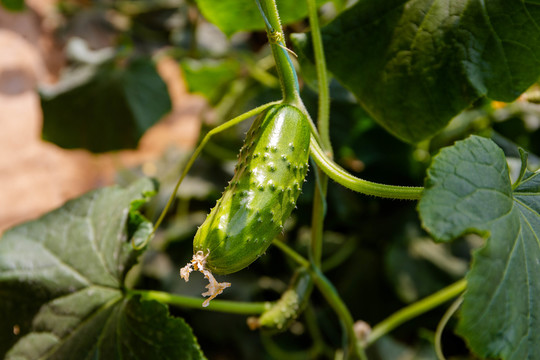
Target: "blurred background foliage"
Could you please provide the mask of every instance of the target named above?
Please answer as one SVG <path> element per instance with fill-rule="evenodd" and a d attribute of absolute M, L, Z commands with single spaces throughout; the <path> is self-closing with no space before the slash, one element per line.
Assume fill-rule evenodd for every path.
<path fill-rule="evenodd" d="M 228 37 L 203 17 L 194 1 L 182 0 L 58 1 L 57 37 L 69 60 L 58 84 L 40 89 L 44 117 L 43 138 L 60 146 L 100 152 L 136 147 L 142 134 L 171 110 L 167 89 L 155 69 L 155 60 L 164 56 L 173 57 L 180 68 L 189 91 L 203 96 L 209 105 L 203 115 L 201 136 L 217 125 L 256 106 L 280 97 L 279 86 L 264 31 L 241 32 Z M 463 277 L 468 269 L 471 251 L 482 245 L 482 239 L 469 235 L 451 244 L 434 244 L 420 227 L 414 202 L 383 200 L 359 195 L 331 182 L 329 186 L 324 241 L 323 268 L 356 318 L 374 325 L 393 312 Z M 470 134 L 477 134 L 491 138 L 504 149 L 512 169 L 519 172 L 519 146 L 530 152 L 529 161 L 538 167 L 540 147 L 540 88 L 535 85 L 517 101 L 510 104 L 481 100 L 453 119 L 446 129 L 430 140 L 413 146 L 396 139 L 376 124 L 343 86 L 331 81 L 331 133 L 336 161 L 352 173 L 369 180 L 402 185 L 421 185 L 432 156 L 442 148 Z M 204 280 L 195 275 L 188 285 L 179 278 L 178 271 L 191 257 L 193 236 L 231 177 L 236 157 L 249 122 L 213 137 L 181 186 L 176 204 L 138 265 L 130 274 L 131 286 L 199 297 L 204 285 Z M 243 316 L 177 308 L 171 308 L 172 314 L 184 317 L 193 329 L 208 359 L 251 359 L 255 358 L 282 359 L 333 358 L 332 349 L 340 346 L 340 326 L 322 297 L 315 291 L 306 312 L 282 335 L 249 330 Z M 221 298 L 248 301 L 276 300 L 285 289 L 296 267 L 278 250 L 271 247 L 264 256 L 245 270 L 225 277 L 233 285 Z M 369 352 L 372 359 L 436 359 L 431 345 L 435 328 L 445 309 L 440 308 L 409 322 L 378 342 Z M 287 225 L 282 239 L 302 254 L 307 254 L 314 178 L 311 170 L 296 209 Z M 171 148 L 155 164 L 155 174 L 161 185 L 161 192 L 147 209 L 149 216 L 156 220 L 189 156 L 188 151 Z M 301 59 L 302 96 L 310 112 L 316 114 L 317 97 L 313 69 Z M 443 338 L 443 346 L 449 359 L 469 359 L 468 351 L 460 338 L 447 331 Z M 141 167 L 118 172 L 117 183 L 125 184 L 147 174 Z M 335 0 L 321 7 L 321 15 L 325 22 L 334 18 L 345 5 Z M 287 34 L 307 30 L 307 21 L 296 19 L 285 27 Z M 1 4 L 10 10 L 23 10 L 22 2 L 3 0 Z"/>

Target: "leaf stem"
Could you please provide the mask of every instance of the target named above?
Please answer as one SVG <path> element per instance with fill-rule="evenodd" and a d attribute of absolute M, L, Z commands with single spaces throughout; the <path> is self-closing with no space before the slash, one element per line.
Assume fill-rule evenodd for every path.
<path fill-rule="evenodd" d="M 443 330 L 450 319 L 459 308 L 463 301 L 463 295 L 456 300 L 455 300 L 445 313 L 441 319 L 436 329 L 434 342 L 435 350 L 438 360 L 445 360 L 442 348 L 442 342 L 441 342 Z"/>
<path fill-rule="evenodd" d="M 325 201 L 327 191 L 328 177 L 321 171 L 317 168 L 314 169 L 317 179 L 317 183 L 315 187 L 314 194 L 312 211 L 311 228 L 310 261 L 317 267 L 321 266 L 323 242 L 324 219 L 326 210 L 325 205 Z"/>
<path fill-rule="evenodd" d="M 367 359 L 366 355 L 362 346 L 359 341 L 357 341 L 354 329 L 354 320 L 347 307 L 338 294 L 337 291 L 330 281 L 322 273 L 319 268 L 313 267 L 312 272 L 315 284 L 326 300 L 336 313 L 342 323 L 347 335 L 349 346 L 355 357 L 361 360 Z"/>
<path fill-rule="evenodd" d="M 235 314 L 248 315 L 260 314 L 272 307 L 270 302 L 239 302 L 213 299 L 207 307 L 202 307 L 204 299 L 182 296 L 160 291 L 146 290 L 129 290 L 127 295 L 140 295 L 143 300 L 156 300 L 162 303 L 181 307 L 202 310 L 206 310 L 223 312 Z"/>
<path fill-rule="evenodd" d="M 319 167 L 332 179 L 342 185 L 350 189 L 367 195 L 371 195 L 384 198 L 411 200 L 417 200 L 421 198 L 423 191 L 423 187 L 396 186 L 377 183 L 361 179 L 354 176 L 349 173 L 334 162 L 328 156 L 321 148 L 316 139 L 312 135 L 310 145 L 311 155 Z"/>
<path fill-rule="evenodd" d="M 256 0 L 267 27 L 267 33 L 272 52 L 274 57 L 283 95 L 283 102 L 286 103 L 296 105 L 302 108 L 304 107 L 300 98 L 297 75 L 287 50 L 277 7 L 275 0 Z"/>
<path fill-rule="evenodd" d="M 399 326 L 408 321 L 439 306 L 462 293 L 466 288 L 466 280 L 462 279 L 421 300 L 414 303 L 401 309 L 373 327 L 372 331 L 366 341 L 366 346 L 370 345 Z"/>

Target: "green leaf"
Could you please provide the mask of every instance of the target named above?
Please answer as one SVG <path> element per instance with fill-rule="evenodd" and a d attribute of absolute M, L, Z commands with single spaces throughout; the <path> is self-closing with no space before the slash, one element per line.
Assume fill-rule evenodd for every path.
<path fill-rule="evenodd" d="M 447 241 L 467 233 L 479 233 L 487 238 L 485 246 L 474 253 L 473 263 L 467 277 L 467 287 L 458 328 L 458 332 L 465 337 L 470 347 L 481 357 L 512 359 L 540 359 L 540 284 L 538 280 L 540 265 L 540 174 L 524 170 L 522 178 L 512 185 L 507 164 L 503 152 L 490 140 L 474 136 L 441 151 L 435 158 L 428 172 L 424 194 L 419 204 L 419 211 L 424 226 L 438 241 Z"/>
<path fill-rule="evenodd" d="M 140 252 L 133 249 L 129 239 L 150 224 L 137 210 L 145 199 L 155 192 L 154 182 L 143 178 L 127 188 L 111 187 L 94 191 L 72 201 L 40 218 L 7 231 L 0 240 L 0 337 L 0 356 L 6 354 L 6 359 L 67 359 L 76 354 L 79 359 L 104 359 L 133 358 L 156 359 L 199 359 L 204 358 L 189 327 L 180 319 L 169 318 L 165 305 L 154 302 L 140 302 L 138 298 L 126 297 L 123 283 L 126 272 L 131 268 Z"/>
<path fill-rule="evenodd" d="M 101 152 L 136 147 L 139 140 L 146 130 L 163 117 L 171 108 L 171 101 L 165 84 L 157 72 L 152 60 L 140 58 L 129 62 L 127 65 L 118 65 L 113 62 L 108 62 L 100 66 L 94 75 L 86 82 L 69 87 L 52 97 L 42 94 L 41 103 L 44 117 L 43 138 L 65 148 L 85 148 L 93 152 Z"/>
<path fill-rule="evenodd" d="M 229 36 L 238 31 L 263 30 L 265 28 L 263 19 L 256 4 L 255 0 L 196 0 L 198 7 L 207 20 L 214 24 L 222 31 Z M 295 22 L 307 16 L 308 11 L 306 1 L 276 0 L 282 24 L 287 24 Z M 322 4 L 329 0 L 317 0 L 317 4 Z"/>
<path fill-rule="evenodd" d="M 238 61 L 232 59 L 222 60 L 200 60 L 186 59 L 181 62 L 181 67 L 190 92 L 198 93 L 206 97 L 212 104 L 216 104 L 226 90 L 229 83 L 239 77 L 240 65 Z"/>
<path fill-rule="evenodd" d="M 0 3 L 5 9 L 12 11 L 22 11 L 25 9 L 25 5 L 24 0 L 1 0 Z"/>
<path fill-rule="evenodd" d="M 341 14 L 322 30 L 328 68 L 334 76 L 354 93 L 360 102 L 389 132 L 408 142 L 416 142 L 432 136 L 440 130 L 456 115 L 482 96 L 501 101 L 513 101 L 540 77 L 540 1 L 506 0 L 408 0 L 362 0 Z M 311 36 L 296 35 L 296 46 L 312 58 Z"/>

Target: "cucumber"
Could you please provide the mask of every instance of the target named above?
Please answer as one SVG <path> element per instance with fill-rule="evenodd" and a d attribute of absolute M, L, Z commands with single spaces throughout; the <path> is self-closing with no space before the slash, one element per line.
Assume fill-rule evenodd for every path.
<path fill-rule="evenodd" d="M 209 272 L 219 274 L 230 274 L 245 268 L 263 254 L 277 235 L 283 230 L 283 224 L 295 207 L 308 169 L 310 134 L 310 125 L 305 115 L 294 106 L 281 104 L 271 107 L 255 119 L 247 134 L 244 144 L 240 151 L 234 176 L 218 201 L 196 233 L 193 243 L 194 255 L 192 262 L 181 270 L 182 278 L 187 279 L 192 267 L 198 270 L 205 269 L 207 278 Z"/>
<path fill-rule="evenodd" d="M 291 105 L 279 105 L 269 109 L 255 120 L 247 134 L 245 143 L 240 152 L 235 174 L 222 196 L 197 232 L 193 243 L 194 253 L 201 250 L 206 256 L 206 267 L 214 273 L 221 274 L 229 274 L 243 269 L 264 253 L 273 240 L 283 228 L 283 224 L 295 207 L 308 167 L 310 128 L 304 114 Z"/>
<path fill-rule="evenodd" d="M 313 288 L 313 282 L 310 273 L 305 269 L 300 269 L 294 276 L 288 289 L 282 295 L 278 301 L 276 302 L 258 318 L 254 317 L 248 318 L 247 323 L 251 330 L 255 330 L 259 328 L 271 332 L 281 332 L 287 330 L 294 321 L 306 307 Z"/>

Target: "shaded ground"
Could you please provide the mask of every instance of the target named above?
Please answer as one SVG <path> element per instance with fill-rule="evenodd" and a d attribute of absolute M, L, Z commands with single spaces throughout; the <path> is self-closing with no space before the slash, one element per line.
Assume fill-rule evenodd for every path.
<path fill-rule="evenodd" d="M 173 104 L 172 112 L 146 133 L 141 140 L 137 150 L 116 152 L 115 154 L 94 155 L 82 150 L 65 150 L 41 140 L 42 113 L 36 87 L 38 83 L 54 83 L 64 62 L 62 51 L 55 43 L 50 24 L 53 12 L 53 0 L 27 0 L 28 10 L 19 14 L 8 13 L 0 8 L 0 233 L 11 226 L 34 218 L 61 205 L 66 201 L 94 188 L 112 183 L 117 169 L 154 162 L 169 145 L 192 149 L 197 140 L 199 132 L 200 115 L 205 105 L 203 100 L 186 92 L 178 65 L 170 59 L 162 59 L 158 65 L 159 72 L 167 83 Z"/>

